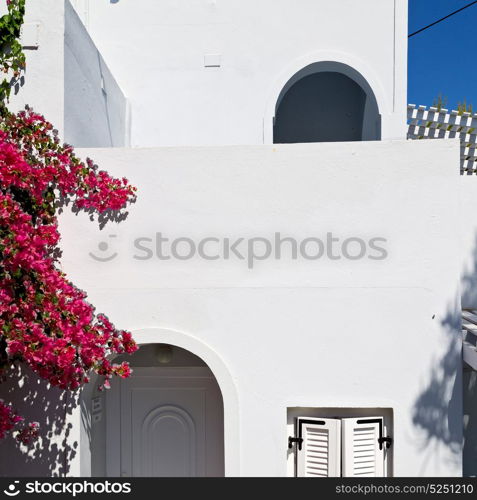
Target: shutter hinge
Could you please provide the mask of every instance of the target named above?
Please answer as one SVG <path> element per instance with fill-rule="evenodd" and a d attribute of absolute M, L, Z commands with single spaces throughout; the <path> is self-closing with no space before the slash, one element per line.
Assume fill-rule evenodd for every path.
<path fill-rule="evenodd" d="M 381 451 L 383 448 L 383 444 L 386 443 L 386 448 L 389 449 L 393 442 L 392 438 L 388 436 L 384 437 L 383 434 L 383 420 L 384 419 L 381 418 L 377 419 L 362 419 L 357 421 L 358 424 L 375 423 L 379 424 L 379 436 L 378 440 L 379 448 Z"/>
<path fill-rule="evenodd" d="M 301 451 L 303 442 L 303 424 L 325 425 L 325 421 L 319 420 L 297 419 L 295 433 L 299 437 L 294 437 L 290 436 L 288 439 L 288 447 L 290 450 L 295 442 L 298 446 L 298 450 Z"/>
<path fill-rule="evenodd" d="M 291 437 L 288 438 L 288 448 L 291 449 L 292 449 L 294 443 L 297 443 L 298 445 L 298 449 L 301 450 L 302 448 L 303 438 L 299 437 L 298 438 L 289 436 Z"/>
<path fill-rule="evenodd" d="M 379 446 L 380 444 L 380 450 L 382 450 L 383 444 L 384 443 L 386 443 L 386 448 L 390 448 L 393 442 L 393 440 L 392 438 L 388 436 L 389 437 L 380 437 L 378 440 Z"/>

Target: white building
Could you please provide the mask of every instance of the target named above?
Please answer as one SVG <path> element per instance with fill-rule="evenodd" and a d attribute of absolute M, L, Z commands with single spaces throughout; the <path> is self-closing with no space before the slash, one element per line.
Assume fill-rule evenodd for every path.
<path fill-rule="evenodd" d="M 17 406 L 34 414 L 52 433 L 28 453 L 9 444 L 0 453 L 1 470 L 11 475 L 140 476 L 182 475 L 275 476 L 312 475 L 442 476 L 462 475 L 463 431 L 460 278 L 474 243 L 461 237 L 462 199 L 471 201 L 476 177 L 459 177 L 459 141 L 406 141 L 407 5 L 406 0 L 297 0 L 74 1 L 75 11 L 68 0 L 29 0 L 23 44 L 29 49 L 26 82 L 13 104 L 31 104 L 59 127 L 63 137 L 113 175 L 126 176 L 138 189 L 138 199 L 125 221 L 100 229 L 85 216 L 63 213 L 63 270 L 116 325 L 132 331 L 142 348 L 130 358 L 135 373 L 103 394 L 91 383 L 75 401 L 29 377 L 21 388 L 11 380 Z M 36 393 L 34 409 L 28 395 Z"/>

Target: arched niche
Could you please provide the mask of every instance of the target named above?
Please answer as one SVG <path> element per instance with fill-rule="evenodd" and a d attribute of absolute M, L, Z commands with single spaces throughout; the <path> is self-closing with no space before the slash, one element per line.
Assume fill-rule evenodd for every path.
<path fill-rule="evenodd" d="M 276 102 L 273 123 L 273 143 L 340 142 L 381 140 L 381 117 L 375 94 L 366 79 L 357 71 L 345 64 L 331 61 L 323 61 L 308 65 L 294 74 L 283 87 Z"/>
<path fill-rule="evenodd" d="M 205 446 L 223 450 L 222 455 L 214 453 L 214 465 L 205 467 L 198 460 L 198 465 L 190 463 L 181 470 L 197 476 L 206 475 L 220 475 L 235 476 L 239 474 L 238 401 L 235 386 L 226 366 L 215 352 L 196 338 L 176 331 L 152 328 L 132 332 L 140 348 L 138 352 L 124 358 L 129 361 L 133 370 L 132 376 L 125 381 L 113 380 L 112 389 L 98 393 L 99 380 L 93 380 L 82 389 L 78 415 L 81 419 L 79 454 L 75 459 L 77 474 L 83 477 L 94 476 L 138 476 L 137 464 L 141 462 L 151 450 L 142 444 L 138 448 L 129 443 L 131 452 L 126 454 L 136 458 L 135 463 L 125 464 L 119 457 L 124 454 L 123 443 L 128 440 L 128 434 L 121 431 L 121 425 L 130 427 L 141 444 L 147 442 L 144 432 L 151 431 L 151 443 L 163 441 L 168 432 L 161 434 L 161 429 L 169 428 L 176 433 L 183 429 L 182 448 L 198 457 L 210 455 L 209 451 L 199 445 L 196 451 L 186 443 L 197 443 L 196 437 L 191 442 L 191 436 L 203 432 L 204 423 L 193 422 L 194 407 L 189 408 L 183 400 L 166 397 L 171 388 L 158 380 L 164 377 L 186 377 L 188 382 L 185 386 L 209 387 L 208 399 L 215 398 L 217 410 L 211 417 L 213 421 L 206 434 L 211 435 L 211 428 L 218 428 L 214 443 Z M 151 399 L 154 403 L 149 407 L 144 406 L 144 418 L 138 416 L 136 423 L 132 426 L 131 421 L 121 423 L 121 399 L 129 393 L 123 388 L 131 384 L 142 390 L 150 391 Z M 201 397 L 193 396 L 199 405 Z M 169 360 L 168 349 L 173 352 Z M 137 404 L 132 401 L 131 409 Z M 137 383 L 139 378 L 146 381 Z M 114 361 L 122 361 L 121 356 Z M 178 467 L 178 475 L 182 475 Z"/>

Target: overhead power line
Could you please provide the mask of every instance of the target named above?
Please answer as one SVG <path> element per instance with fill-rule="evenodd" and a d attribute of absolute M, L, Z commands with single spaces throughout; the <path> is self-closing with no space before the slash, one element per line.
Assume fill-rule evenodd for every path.
<path fill-rule="evenodd" d="M 477 4 L 477 0 L 475 0 L 469 4 L 455 11 L 436 21 L 412 33 L 408 35 L 408 39 L 428 29 L 433 26 L 442 22 L 447 19 L 464 10 L 476 4 Z"/>

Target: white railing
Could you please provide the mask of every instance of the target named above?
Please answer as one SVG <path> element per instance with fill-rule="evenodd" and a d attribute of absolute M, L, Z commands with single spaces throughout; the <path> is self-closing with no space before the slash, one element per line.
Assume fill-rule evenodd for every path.
<path fill-rule="evenodd" d="M 460 138 L 461 144 L 461 173 L 470 175 L 477 174 L 477 154 L 476 150 L 477 142 L 477 114 L 439 109 L 434 107 L 418 106 L 409 103 L 407 111 L 408 119 L 408 139 Z"/>

